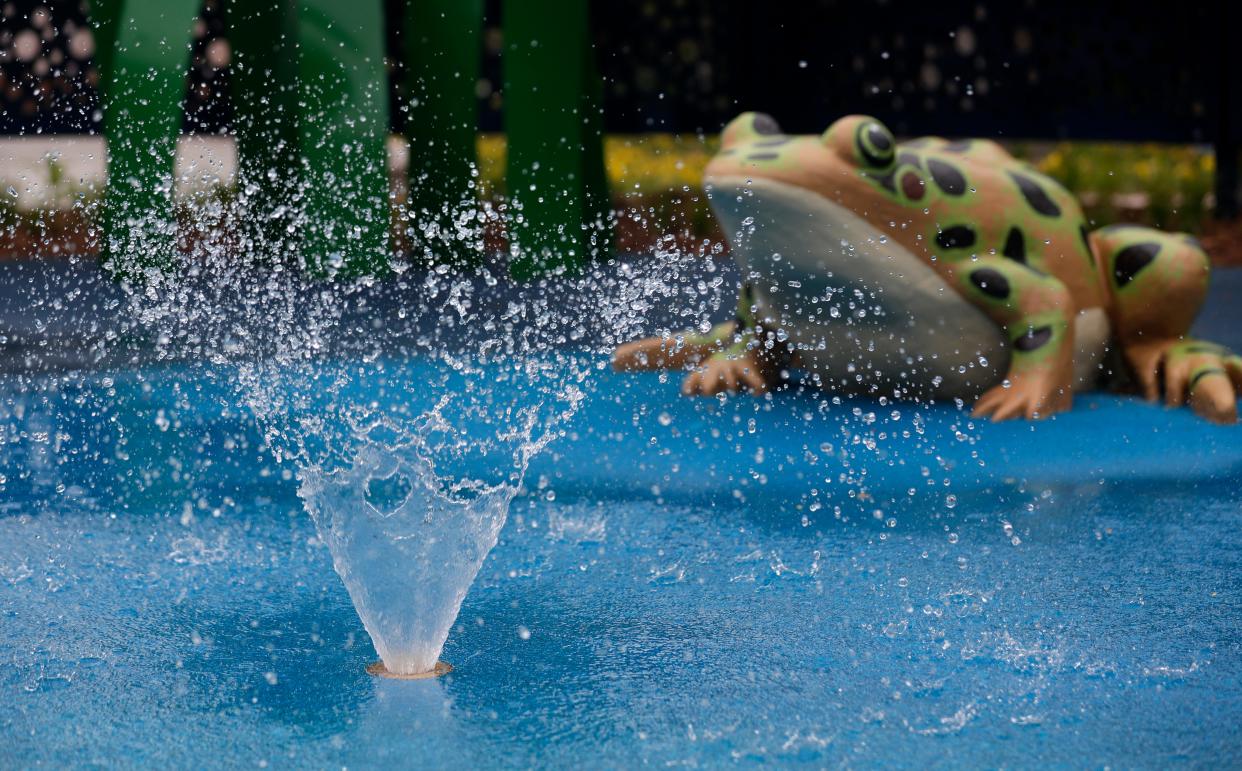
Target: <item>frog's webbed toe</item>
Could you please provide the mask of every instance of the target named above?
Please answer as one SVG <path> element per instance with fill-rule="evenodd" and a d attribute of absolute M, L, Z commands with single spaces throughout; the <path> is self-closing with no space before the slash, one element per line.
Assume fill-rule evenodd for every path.
<path fill-rule="evenodd" d="M 1161 372 L 1164 354 L 1171 342 L 1163 342 L 1153 344 L 1131 345 L 1124 350 L 1126 360 L 1144 398 L 1152 403 L 1159 400 L 1161 389 Z"/>
<path fill-rule="evenodd" d="M 1072 390 L 1068 387 L 1058 387 L 1048 379 L 1037 377 L 1026 377 L 1007 384 L 998 385 L 985 392 L 978 400 L 972 412 L 972 417 L 988 417 L 997 422 L 1016 418 L 1041 419 L 1053 414 L 1066 411 L 1072 406 Z"/>
<path fill-rule="evenodd" d="M 699 367 L 687 375 L 682 385 L 682 394 L 689 396 L 715 396 L 722 393 L 734 393 L 747 390 L 756 395 L 764 394 L 769 389 L 769 375 L 762 359 L 753 350 L 736 357 L 722 352 L 711 357 Z"/>
<path fill-rule="evenodd" d="M 1221 424 L 1233 424 L 1237 422 L 1237 394 L 1235 390 L 1238 386 L 1222 373 L 1216 373 L 1201 380 L 1189 395 L 1189 403 L 1194 412 L 1210 422 Z"/>

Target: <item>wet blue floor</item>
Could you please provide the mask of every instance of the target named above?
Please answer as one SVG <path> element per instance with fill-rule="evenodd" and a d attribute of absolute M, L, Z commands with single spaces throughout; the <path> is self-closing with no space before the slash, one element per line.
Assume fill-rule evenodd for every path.
<path fill-rule="evenodd" d="M 457 670 L 438 682 L 377 681 L 361 671 L 376 656 L 284 469 L 265 456 L 248 416 L 224 409 L 227 393 L 192 369 L 167 368 L 0 387 L 0 737 L 5 765 L 350 766 L 587 766 L 759 764 L 942 766 L 1230 766 L 1242 763 L 1242 496 L 1242 434 L 1201 423 L 1189 414 L 1108 396 L 1083 397 L 1074 412 L 1043 424 L 974 425 L 949 406 L 926 411 L 787 395 L 770 401 L 689 402 L 656 377 L 605 376 L 564 439 L 534 465 L 497 546 L 471 591 L 443 655 Z M 420 363 L 392 364 L 394 375 L 418 382 Z"/>

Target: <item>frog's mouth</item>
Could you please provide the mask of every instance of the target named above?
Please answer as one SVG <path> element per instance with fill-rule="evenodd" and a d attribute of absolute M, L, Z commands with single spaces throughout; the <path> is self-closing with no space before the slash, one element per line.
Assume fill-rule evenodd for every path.
<path fill-rule="evenodd" d="M 708 196 L 745 278 L 751 282 L 763 323 L 791 340 L 804 366 L 836 387 L 853 390 L 894 387 L 907 394 L 914 390 L 929 395 L 970 396 L 999 382 L 1008 365 L 1008 352 L 1000 329 L 918 257 L 853 212 L 809 190 L 774 180 L 736 176 L 711 176 L 707 181 Z"/>

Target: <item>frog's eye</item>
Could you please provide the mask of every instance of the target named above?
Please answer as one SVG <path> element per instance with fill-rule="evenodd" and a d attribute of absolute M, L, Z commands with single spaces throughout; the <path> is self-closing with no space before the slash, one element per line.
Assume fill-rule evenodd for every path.
<path fill-rule="evenodd" d="M 774 118 L 765 113 L 752 113 L 751 126 L 754 133 L 758 135 L 778 135 L 782 133 L 779 125 Z"/>
<path fill-rule="evenodd" d="M 780 135 L 781 130 L 775 119 L 765 113 L 753 112 L 747 112 L 740 115 L 727 125 L 722 134 L 722 146 L 726 148 L 739 144 L 751 142 L 763 136 Z"/>
<path fill-rule="evenodd" d="M 880 121 L 866 120 L 859 123 L 855 137 L 855 143 L 860 156 L 866 165 L 873 168 L 883 168 L 892 164 L 895 156 L 896 142 L 890 131 Z"/>

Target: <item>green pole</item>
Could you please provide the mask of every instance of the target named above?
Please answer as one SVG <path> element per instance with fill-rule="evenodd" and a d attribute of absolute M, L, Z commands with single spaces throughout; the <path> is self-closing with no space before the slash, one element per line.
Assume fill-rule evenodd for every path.
<path fill-rule="evenodd" d="M 483 0 L 412 0 L 406 4 L 403 43 L 409 103 L 405 134 L 410 145 L 409 190 L 406 227 L 413 253 L 435 261 L 467 264 L 480 262 L 482 245 L 477 239 L 464 242 L 457 238 L 453 221 L 476 203 L 476 190 L 471 178 L 476 156 L 478 107 L 475 91 L 480 72 Z"/>
<path fill-rule="evenodd" d="M 513 276 L 524 279 L 561 268 L 580 269 L 591 256 L 607 249 L 607 233 L 597 226 L 604 226 L 608 202 L 603 163 L 600 109 L 601 86 L 590 41 L 588 3 L 578 0 L 504 0 L 503 11 L 506 38 L 504 99 L 508 154 L 507 185 L 516 213 L 510 219 L 509 234 L 520 250 L 510 266 Z"/>
<path fill-rule="evenodd" d="M 384 59 L 383 0 L 300 0 L 298 11 L 298 133 L 301 156 L 300 181 L 304 218 L 300 225 L 304 262 L 313 271 L 351 276 L 383 271 L 388 263 L 389 201 L 386 142 L 388 128 L 387 81 Z"/>
<path fill-rule="evenodd" d="M 89 20 L 92 26 L 95 46 L 94 58 L 99 79 L 100 93 L 106 97 L 105 91 L 111 77 L 111 65 L 116 39 L 117 23 L 121 8 L 121 0 L 92 0 L 88 6 Z"/>
<path fill-rule="evenodd" d="M 147 269 L 166 269 L 173 263 L 176 225 L 172 198 L 176 143 L 180 132 L 185 79 L 189 61 L 193 24 L 199 13 L 200 0 L 124 0 L 116 17 L 115 40 L 106 68 L 108 78 L 104 89 L 105 134 L 107 141 L 107 182 L 103 221 L 103 263 L 117 277 L 136 278 Z"/>
<path fill-rule="evenodd" d="M 296 186 L 290 184 L 298 170 L 297 10 L 293 0 L 232 0 L 226 10 L 232 56 L 230 75 L 230 91 L 238 156 L 237 186 L 254 216 L 244 221 L 249 250 L 267 250 L 273 252 L 269 257 L 278 258 L 292 238 L 285 230 L 294 222 L 292 215 Z"/>
<path fill-rule="evenodd" d="M 612 235 L 609 222 L 611 208 L 604 154 L 603 84 L 596 61 L 594 47 L 589 42 L 581 47 L 585 85 L 583 92 L 583 153 L 584 175 L 583 191 L 584 199 L 584 221 L 592 226 L 586 234 L 588 245 L 588 256 L 607 255 L 612 249 Z M 591 41 L 588 30 L 587 41 Z"/>

